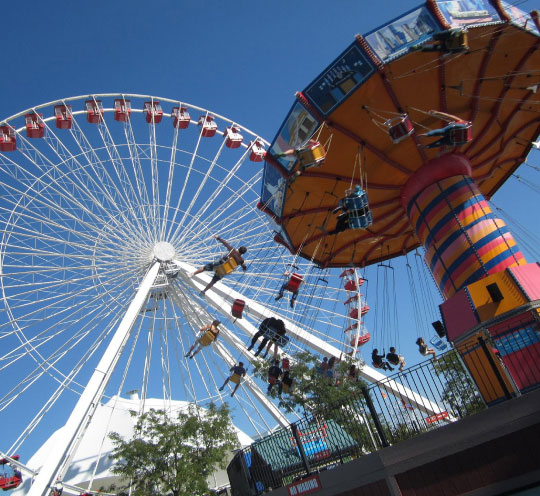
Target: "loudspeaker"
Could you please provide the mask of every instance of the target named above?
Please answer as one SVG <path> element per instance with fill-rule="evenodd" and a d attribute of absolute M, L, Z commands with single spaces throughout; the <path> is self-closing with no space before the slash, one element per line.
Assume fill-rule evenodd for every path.
<path fill-rule="evenodd" d="M 494 302 L 498 302 L 502 300 L 504 297 L 496 283 L 492 283 L 492 284 L 486 286 L 486 288 L 490 296 Z"/>
<path fill-rule="evenodd" d="M 436 321 L 432 323 L 432 325 L 436 332 L 438 336 L 442 338 L 445 337 L 446 333 L 446 331 L 441 321 Z"/>

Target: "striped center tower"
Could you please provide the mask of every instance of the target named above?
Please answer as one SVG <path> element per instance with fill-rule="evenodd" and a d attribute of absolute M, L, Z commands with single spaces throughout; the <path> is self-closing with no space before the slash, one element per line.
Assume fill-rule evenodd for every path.
<path fill-rule="evenodd" d="M 495 217 L 488 204 L 471 177 L 472 173 L 469 161 L 463 154 L 447 154 L 429 162 L 420 169 L 409 179 L 402 192 L 402 203 L 417 234 L 426 251 L 425 260 L 445 300 L 451 297 L 459 289 L 487 276 L 501 271 L 509 267 L 526 264 L 524 257 L 517 247 L 514 239 L 503 221 Z"/>

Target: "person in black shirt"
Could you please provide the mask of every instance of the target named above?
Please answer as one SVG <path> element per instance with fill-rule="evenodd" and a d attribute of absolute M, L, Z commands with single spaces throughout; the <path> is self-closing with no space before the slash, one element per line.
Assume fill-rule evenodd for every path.
<path fill-rule="evenodd" d="M 280 367 L 279 366 L 279 360 L 274 360 L 273 365 L 269 368 L 268 375 L 268 382 L 269 384 L 267 392 L 269 394 L 273 386 L 277 383 L 279 383 L 279 379 L 282 375 L 282 371 Z"/>
<path fill-rule="evenodd" d="M 402 372 L 405 366 L 405 361 L 404 357 L 396 353 L 395 347 L 390 347 L 390 351 L 389 352 L 386 356 L 387 361 L 391 364 L 396 366 L 399 365 L 399 370 Z"/>
<path fill-rule="evenodd" d="M 246 373 L 243 362 L 239 362 L 238 366 L 233 366 L 230 370 L 232 373 L 225 381 L 223 385 L 219 389 L 219 391 L 223 391 L 228 382 L 230 381 L 236 384 L 235 388 L 231 394 L 231 397 L 233 397 L 239 387 L 242 378 L 245 377 Z"/>
<path fill-rule="evenodd" d="M 269 337 L 270 343 L 269 341 L 268 347 L 263 357 L 265 359 L 274 343 L 274 356 L 273 354 L 274 361 L 277 357 L 278 347 L 277 343 L 280 338 L 286 334 L 286 330 L 284 322 L 280 319 L 274 319 L 274 321 L 270 338 Z M 261 345 L 256 355 L 262 350 L 264 344 Z"/>
<path fill-rule="evenodd" d="M 259 326 L 258 330 L 253 337 L 250 345 L 247 350 L 248 352 L 252 349 L 259 338 L 267 333 L 269 328 L 274 327 L 276 319 L 273 317 L 268 317 L 263 320 Z M 260 351 L 259 351 L 256 356 L 257 356 Z"/>
<path fill-rule="evenodd" d="M 281 395 L 284 390 L 286 394 L 291 391 L 293 383 L 293 379 L 290 374 L 290 371 L 286 370 L 283 374 L 282 380 L 280 382 L 278 386 L 278 395 L 281 399 Z"/>
<path fill-rule="evenodd" d="M 384 349 L 382 355 L 378 355 L 378 349 L 374 349 L 372 353 L 372 362 L 374 367 L 376 368 L 380 368 L 384 370 L 388 370 L 393 371 L 394 369 L 390 366 L 388 362 L 384 360 L 385 356 Z"/>

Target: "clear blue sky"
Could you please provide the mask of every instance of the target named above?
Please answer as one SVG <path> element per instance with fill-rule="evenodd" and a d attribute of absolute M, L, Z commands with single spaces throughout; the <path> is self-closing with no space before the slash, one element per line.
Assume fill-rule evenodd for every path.
<path fill-rule="evenodd" d="M 3 2 L 0 18 L 0 41 L 2 45 L 0 104 L 0 120 L 29 107 L 60 98 L 94 93 L 119 92 L 147 94 L 177 99 L 205 108 L 232 119 L 271 141 L 293 102 L 295 92 L 304 89 L 354 38 L 354 34 L 367 32 L 420 4 L 418 0 L 334 1 L 310 0 L 287 1 L 239 0 L 232 2 L 201 0 L 130 0 L 96 1 L 88 2 L 59 0 L 57 1 Z M 533 217 L 537 212 L 538 197 L 525 190 L 514 180 L 510 181 L 494 200 L 538 235 L 537 221 Z M 525 12 L 540 7 L 539 0 L 516 2 Z M 405 349 L 413 362 L 418 358 L 411 340 Z M 409 309 L 400 310 L 400 322 L 412 320 Z M 540 167 L 540 152 L 533 152 L 529 162 Z M 4 428 L 10 424 L 3 419 Z M 378 303 L 369 301 L 373 308 Z"/>

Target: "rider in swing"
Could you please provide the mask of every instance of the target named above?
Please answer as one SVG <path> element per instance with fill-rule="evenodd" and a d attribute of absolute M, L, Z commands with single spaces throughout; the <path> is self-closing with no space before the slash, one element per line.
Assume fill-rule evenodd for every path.
<path fill-rule="evenodd" d="M 237 250 L 225 240 L 218 236 L 212 236 L 218 241 L 222 243 L 229 251 L 229 252 L 221 257 L 217 260 L 206 264 L 202 267 L 190 275 L 192 277 L 205 271 L 214 271 L 214 276 L 204 289 L 200 292 L 201 296 L 205 295 L 206 291 L 215 285 L 223 276 L 221 276 L 215 271 L 216 267 L 226 263 L 230 258 L 234 259 L 237 265 L 241 266 L 244 272 L 248 269 L 242 256 L 248 249 L 244 246 L 240 246 Z"/>

